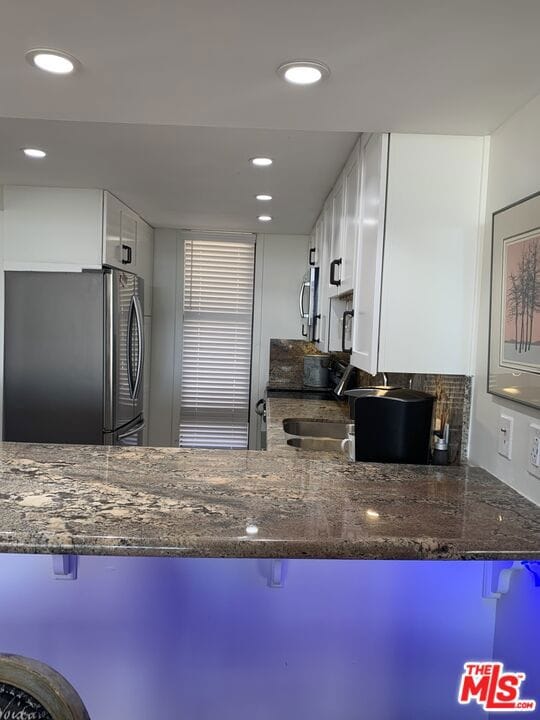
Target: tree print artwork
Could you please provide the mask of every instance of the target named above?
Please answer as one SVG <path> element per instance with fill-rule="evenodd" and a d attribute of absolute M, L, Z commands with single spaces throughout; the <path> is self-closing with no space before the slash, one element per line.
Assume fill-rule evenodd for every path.
<path fill-rule="evenodd" d="M 536 371 L 540 368 L 540 234 L 529 235 L 505 240 L 503 246 L 504 310 L 502 322 L 501 364 Z"/>

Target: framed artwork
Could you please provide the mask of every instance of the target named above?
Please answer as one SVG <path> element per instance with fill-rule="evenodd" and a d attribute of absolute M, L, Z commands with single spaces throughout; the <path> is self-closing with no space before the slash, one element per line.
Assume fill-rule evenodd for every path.
<path fill-rule="evenodd" d="M 493 213 L 492 240 L 491 295 L 488 392 L 540 409 L 540 192 Z"/>

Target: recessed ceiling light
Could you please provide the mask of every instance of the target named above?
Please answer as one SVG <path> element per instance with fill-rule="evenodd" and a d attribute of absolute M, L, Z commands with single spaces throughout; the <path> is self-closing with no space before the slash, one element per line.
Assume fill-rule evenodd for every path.
<path fill-rule="evenodd" d="M 266 167 L 272 165 L 273 161 L 271 158 L 265 157 L 254 157 L 250 159 L 251 164 L 258 167 Z"/>
<path fill-rule="evenodd" d="M 272 195 L 266 194 L 259 194 L 255 196 L 257 200 L 262 201 L 271 201 L 272 199 Z"/>
<path fill-rule="evenodd" d="M 297 61 L 292 61 L 282 64 L 277 70 L 278 75 L 291 84 L 302 85 L 312 85 L 326 78 L 330 75 L 330 69 L 324 64 L 317 61 L 308 61 L 299 60 Z"/>
<path fill-rule="evenodd" d="M 27 52 L 25 56 L 28 62 L 33 66 L 39 69 L 53 74 L 66 75 L 71 73 L 80 66 L 79 61 L 75 58 L 67 53 L 57 50 L 45 48 L 36 48 Z"/>
<path fill-rule="evenodd" d="M 40 149 L 36 148 L 22 148 L 23 152 L 27 157 L 34 158 L 43 158 L 48 154 L 44 151 Z"/>
<path fill-rule="evenodd" d="M 257 217 L 260 222 L 270 222 L 272 219 L 273 218 L 269 215 L 261 215 Z"/>

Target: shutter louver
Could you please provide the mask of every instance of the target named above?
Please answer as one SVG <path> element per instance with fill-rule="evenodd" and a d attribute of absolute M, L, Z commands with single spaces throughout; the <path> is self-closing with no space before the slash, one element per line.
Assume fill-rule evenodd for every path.
<path fill-rule="evenodd" d="M 244 241 L 186 239 L 184 247 L 184 293 L 183 338 L 179 446 L 184 447 L 243 449 L 248 447 L 248 434 L 255 246 L 252 239 Z"/>

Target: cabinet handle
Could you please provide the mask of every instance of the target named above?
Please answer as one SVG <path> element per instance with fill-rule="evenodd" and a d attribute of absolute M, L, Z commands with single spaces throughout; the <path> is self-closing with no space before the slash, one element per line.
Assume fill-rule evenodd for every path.
<path fill-rule="evenodd" d="M 314 247 L 309 249 L 309 264 L 310 266 L 314 266 L 315 264 L 315 258 L 316 248 Z"/>
<path fill-rule="evenodd" d="M 302 323 L 302 328 L 301 333 L 303 337 L 308 337 L 308 332 L 304 330 L 304 326 L 305 327 Z"/>
<path fill-rule="evenodd" d="M 320 337 L 317 337 L 318 331 L 318 326 L 321 315 L 319 314 L 315 314 L 313 320 L 313 342 L 318 343 L 320 342 Z"/>
<path fill-rule="evenodd" d="M 131 246 L 124 244 L 122 244 L 122 261 L 121 259 L 122 264 L 131 264 L 132 262 L 132 250 Z"/>
<path fill-rule="evenodd" d="M 335 277 L 335 268 L 341 266 L 342 262 L 342 258 L 338 258 L 340 259 L 333 260 L 330 265 L 330 284 L 333 285 L 338 286 L 341 284 L 341 280 Z"/>
<path fill-rule="evenodd" d="M 348 310 L 343 313 L 342 320 L 342 352 L 352 352 L 352 348 L 345 348 L 345 337 L 347 317 L 354 318 L 354 310 Z"/>

